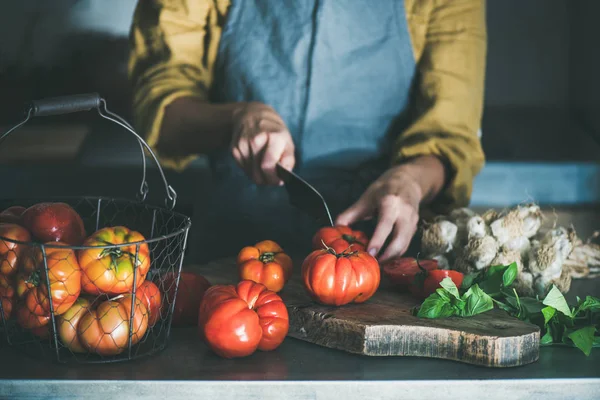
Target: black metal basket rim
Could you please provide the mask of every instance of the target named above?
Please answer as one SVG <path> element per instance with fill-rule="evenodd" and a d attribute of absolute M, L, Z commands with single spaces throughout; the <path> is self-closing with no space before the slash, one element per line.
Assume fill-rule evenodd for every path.
<path fill-rule="evenodd" d="M 171 238 L 184 233 L 190 229 L 191 225 L 191 218 L 180 213 L 170 210 L 138 201 L 134 201 L 130 199 L 122 198 L 114 198 L 98 196 L 64 196 L 60 197 L 54 196 L 44 198 L 43 202 L 48 202 L 62 200 L 102 200 L 123 202 L 127 202 L 131 204 L 143 206 L 153 210 L 158 210 L 169 213 L 180 218 L 185 221 L 185 226 L 174 231 L 168 234 L 140 241 L 117 244 L 93 246 L 71 245 L 67 245 L 53 244 L 49 242 L 41 242 L 33 241 L 25 242 L 0 236 L 0 240 L 21 245 L 48 248 L 79 250 L 94 249 L 117 248 L 129 246 L 148 244 Z M 0 199 L 0 202 L 36 202 L 40 199 L 29 199 L 24 198 L 20 199 Z"/>

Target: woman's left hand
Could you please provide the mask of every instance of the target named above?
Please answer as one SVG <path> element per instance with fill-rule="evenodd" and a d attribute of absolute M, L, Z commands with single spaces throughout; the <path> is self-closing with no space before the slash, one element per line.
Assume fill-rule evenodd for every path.
<path fill-rule="evenodd" d="M 362 220 L 369 220 L 377 214 L 378 222 L 368 246 L 368 251 L 374 256 L 379 254 L 388 237 L 392 235 L 390 242 L 379 260 L 384 261 L 388 259 L 405 253 L 416 231 L 419 218 L 419 207 L 422 202 L 432 200 L 444 186 L 445 176 L 444 166 L 438 158 L 431 156 L 423 156 L 391 168 L 387 171 L 373 183 L 369 187 L 356 203 L 339 215 L 336 221 L 336 225 L 349 225 Z"/>

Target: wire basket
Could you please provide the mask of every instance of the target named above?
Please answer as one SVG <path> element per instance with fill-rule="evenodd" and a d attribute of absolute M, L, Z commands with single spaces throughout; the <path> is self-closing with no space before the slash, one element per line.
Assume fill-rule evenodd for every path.
<path fill-rule="evenodd" d="M 176 193 L 168 183 L 155 155 L 146 143 L 127 122 L 107 109 L 105 100 L 97 94 L 86 94 L 34 101 L 27 109 L 25 119 L 0 137 L 0 143 L 32 117 L 63 114 L 86 110 L 97 109 L 100 116 L 120 125 L 136 137 L 142 150 L 143 170 L 142 180 L 137 201 L 97 197 L 20 200 L 0 200 L 0 212 L 14 206 L 23 207 L 5 215 L 0 230 L 0 332 L 8 344 L 32 356 L 60 362 L 93 363 L 131 360 L 156 353 L 167 346 L 188 233 L 191 225 L 190 218 L 173 211 L 176 201 Z M 147 193 L 145 149 L 152 156 L 163 179 L 167 195 L 165 208 L 144 204 Z M 57 212 L 65 211 L 67 216 L 58 223 Z M 52 229 L 64 221 L 68 221 L 66 228 Z M 40 203 L 51 204 L 49 209 Z"/>

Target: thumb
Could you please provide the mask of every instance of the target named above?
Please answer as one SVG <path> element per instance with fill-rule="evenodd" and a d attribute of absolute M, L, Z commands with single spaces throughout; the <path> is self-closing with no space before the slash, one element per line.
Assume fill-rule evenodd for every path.
<path fill-rule="evenodd" d="M 336 220 L 336 225 L 345 225 L 349 226 L 358 221 L 365 219 L 371 215 L 372 209 L 370 198 L 367 196 L 362 196 L 358 201 L 339 215 Z"/>

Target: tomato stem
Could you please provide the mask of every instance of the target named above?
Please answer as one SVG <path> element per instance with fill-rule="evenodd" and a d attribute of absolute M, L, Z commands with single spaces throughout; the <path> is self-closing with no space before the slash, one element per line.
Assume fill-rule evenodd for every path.
<path fill-rule="evenodd" d="M 356 251 L 349 251 L 353 245 L 349 244 L 351 245 L 347 249 L 340 253 L 338 253 L 331 247 L 327 246 L 323 240 L 322 239 L 322 243 L 323 245 L 325 250 L 338 258 L 345 257 L 350 257 L 356 254 L 358 252 Z"/>
<path fill-rule="evenodd" d="M 348 234 L 343 234 L 342 237 L 343 240 L 347 241 L 350 245 L 354 244 L 358 244 L 364 246 L 365 246 L 365 244 L 357 240 L 356 237 Z"/>
<path fill-rule="evenodd" d="M 262 253 L 259 257 L 259 260 L 265 264 L 268 263 L 272 262 L 275 260 L 275 256 L 279 253 L 273 252 L 264 252 L 266 253 Z"/>

